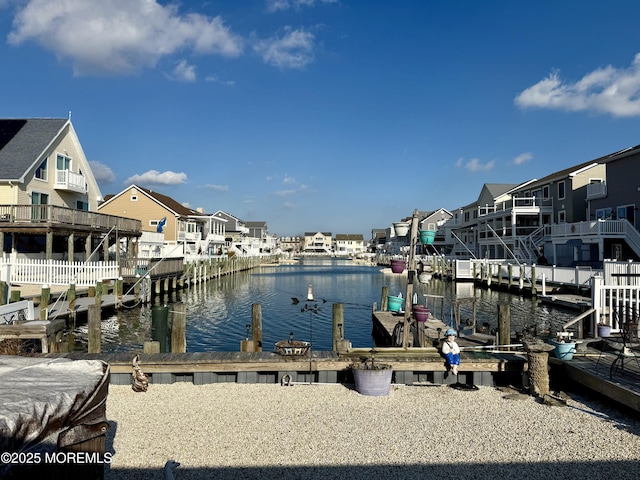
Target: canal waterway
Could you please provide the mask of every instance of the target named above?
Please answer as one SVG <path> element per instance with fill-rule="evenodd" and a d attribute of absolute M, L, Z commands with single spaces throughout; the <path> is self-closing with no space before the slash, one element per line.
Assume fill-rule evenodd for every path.
<path fill-rule="evenodd" d="M 247 339 L 247 328 L 251 323 L 252 304 L 260 304 L 263 318 L 263 350 L 272 351 L 277 341 L 287 339 L 292 332 L 295 340 L 311 341 L 315 350 L 332 350 L 332 304 L 337 303 L 344 304 L 344 336 L 356 347 L 368 348 L 373 347 L 371 311 L 374 303 L 380 305 L 382 289 L 386 286 L 390 295 L 405 295 L 407 276 L 384 273 L 380 267 L 362 265 L 349 260 L 321 258 L 304 258 L 297 264 L 262 267 L 212 280 L 165 296 L 158 300 L 172 312 L 172 307 L 177 301 L 186 305 L 187 352 L 238 351 L 242 340 Z M 461 284 L 432 278 L 427 284 L 414 282 L 414 290 L 420 303 L 424 303 L 428 295 L 444 296 L 444 315 L 440 314 L 440 304 L 436 313 L 445 323 L 454 325 L 454 302 L 456 298 L 475 297 L 477 325 L 487 324 L 489 330 L 497 328 L 498 304 L 508 303 L 510 307 L 512 332 L 520 332 L 526 327 L 535 325 L 539 332 L 560 330 L 563 323 L 576 316 L 577 312 L 555 309 L 538 303 L 536 299 L 498 291 L 475 288 L 471 283 Z M 132 308 L 124 308 L 102 321 L 102 352 L 140 351 L 145 341 L 152 339 L 151 326 L 151 305 Z M 74 350 L 87 351 L 87 325 L 79 325 L 74 332 Z M 469 320 L 473 317 L 472 303 L 464 303 L 461 307 L 461 320 Z M 306 302 L 309 284 L 313 289 L 314 302 Z"/>

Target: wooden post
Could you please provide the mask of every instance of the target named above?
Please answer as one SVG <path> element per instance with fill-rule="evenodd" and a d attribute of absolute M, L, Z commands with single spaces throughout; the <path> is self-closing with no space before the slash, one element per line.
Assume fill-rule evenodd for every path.
<path fill-rule="evenodd" d="M 541 344 L 526 348 L 527 352 L 528 363 L 527 368 L 529 384 L 529 394 L 536 395 L 542 397 L 549 394 L 550 390 L 549 386 L 548 349 L 554 347 L 540 343 Z"/>
<path fill-rule="evenodd" d="M 100 353 L 101 349 L 101 308 L 97 305 L 88 305 L 88 353 Z"/>
<path fill-rule="evenodd" d="M 499 345 L 507 345 L 511 343 L 510 326 L 510 304 L 498 304 L 498 339 Z"/>
<path fill-rule="evenodd" d="M 143 353 L 148 354 L 160 353 L 160 342 L 158 341 L 145 341 L 143 345 Z"/>
<path fill-rule="evenodd" d="M 411 225 L 410 250 L 409 249 L 407 285 L 405 300 L 404 327 L 403 348 L 408 348 L 412 342 L 410 342 L 410 318 L 412 309 L 411 305 L 413 294 L 413 284 L 415 275 L 414 254 L 416 243 L 416 239 L 418 231 L 418 210 L 414 208 Z"/>
<path fill-rule="evenodd" d="M 40 311 L 39 320 L 47 320 L 47 313 L 50 300 L 50 289 L 48 285 L 43 285 L 41 292 L 40 304 L 39 305 Z"/>
<path fill-rule="evenodd" d="M 255 343 L 255 347 L 257 352 L 262 352 L 262 315 L 261 304 L 252 304 L 252 338 Z"/>
<path fill-rule="evenodd" d="M 96 293 L 96 287 L 94 286 L 89 286 L 87 296 L 90 298 L 95 297 Z"/>
<path fill-rule="evenodd" d="M 116 308 L 120 307 L 122 303 L 123 297 L 123 279 L 124 278 L 120 277 L 116 280 L 116 293 L 117 299 Z"/>
<path fill-rule="evenodd" d="M 183 303 L 178 303 L 173 306 L 173 318 L 171 334 L 171 349 L 172 353 L 186 353 L 186 305 Z"/>
<path fill-rule="evenodd" d="M 381 296 L 380 311 L 386 311 L 388 307 L 388 288 L 387 286 L 383 286 Z"/>
<path fill-rule="evenodd" d="M 67 293 L 68 307 L 70 311 L 72 316 L 75 317 L 75 307 L 76 291 L 76 287 L 74 283 L 70 284 Z"/>
<path fill-rule="evenodd" d="M 96 284 L 95 297 L 95 304 L 99 306 L 101 305 L 102 299 L 101 300 L 103 289 L 103 282 L 101 281 Z"/>
<path fill-rule="evenodd" d="M 332 315 L 333 327 L 332 331 L 333 333 L 332 337 L 333 337 L 332 347 L 333 351 L 338 351 L 338 342 L 344 338 L 344 304 L 337 303 L 332 305 Z"/>
<path fill-rule="evenodd" d="M 2 281 L 0 281 L 0 305 L 4 305 L 7 303 L 8 297 L 8 287 L 6 282 Z"/>
<path fill-rule="evenodd" d="M 134 285 L 134 299 L 137 304 L 140 300 L 140 283 L 141 279 L 139 273 L 138 275 L 137 273 L 136 278 Z"/>
<path fill-rule="evenodd" d="M 537 293 L 536 284 L 536 280 L 535 265 L 532 265 L 531 272 L 531 295 L 536 297 Z"/>
<path fill-rule="evenodd" d="M 512 287 L 513 269 L 513 267 L 510 263 L 508 266 L 508 290 L 510 291 Z"/>

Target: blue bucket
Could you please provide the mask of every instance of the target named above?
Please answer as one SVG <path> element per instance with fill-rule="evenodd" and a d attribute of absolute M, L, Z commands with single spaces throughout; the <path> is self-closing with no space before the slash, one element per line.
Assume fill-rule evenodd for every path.
<path fill-rule="evenodd" d="M 572 342 L 568 342 L 564 343 L 551 340 L 550 343 L 556 347 L 554 351 L 555 357 L 561 360 L 571 360 L 575 352 L 576 343 Z"/>
<path fill-rule="evenodd" d="M 388 310 L 392 312 L 398 312 L 402 309 L 403 303 L 403 298 L 395 296 L 388 296 Z"/>

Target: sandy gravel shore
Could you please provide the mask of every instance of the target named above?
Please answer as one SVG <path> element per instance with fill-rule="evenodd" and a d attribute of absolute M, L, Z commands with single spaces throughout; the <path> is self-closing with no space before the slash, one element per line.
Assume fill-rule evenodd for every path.
<path fill-rule="evenodd" d="M 477 391 L 463 391 L 444 386 L 394 386 L 388 397 L 362 396 L 347 386 L 337 384 L 315 385 L 216 384 L 200 386 L 183 383 L 169 385 L 151 385 L 147 393 L 134 393 L 129 386 L 110 385 L 106 415 L 111 423 L 107 449 L 113 453 L 111 465 L 105 470 L 105 479 L 163 478 L 162 467 L 169 458 L 180 461 L 177 479 L 407 479 L 411 478 L 466 479 L 482 478 L 537 479 L 542 478 L 637 479 L 640 471 L 640 419 L 578 396 L 570 398 L 566 407 L 550 407 L 527 395 L 515 395 L 489 387 L 482 387 Z"/>

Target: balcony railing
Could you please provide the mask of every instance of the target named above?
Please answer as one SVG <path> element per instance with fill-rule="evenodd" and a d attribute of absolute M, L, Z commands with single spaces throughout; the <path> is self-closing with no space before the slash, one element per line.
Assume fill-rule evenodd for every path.
<path fill-rule="evenodd" d="M 27 225 L 42 224 L 55 226 L 88 227 L 104 230 L 108 230 L 114 227 L 120 231 L 135 232 L 141 231 L 141 221 L 139 220 L 103 214 L 51 205 L 0 205 L 0 227 L 21 227 Z"/>
<path fill-rule="evenodd" d="M 592 183 L 587 186 L 587 200 L 606 197 L 607 195 L 607 187 L 605 182 L 600 182 L 596 183 Z"/>
<path fill-rule="evenodd" d="M 57 170 L 56 173 L 55 189 L 60 190 L 71 191 L 79 193 L 86 193 L 87 189 L 85 176 L 68 170 Z"/>

